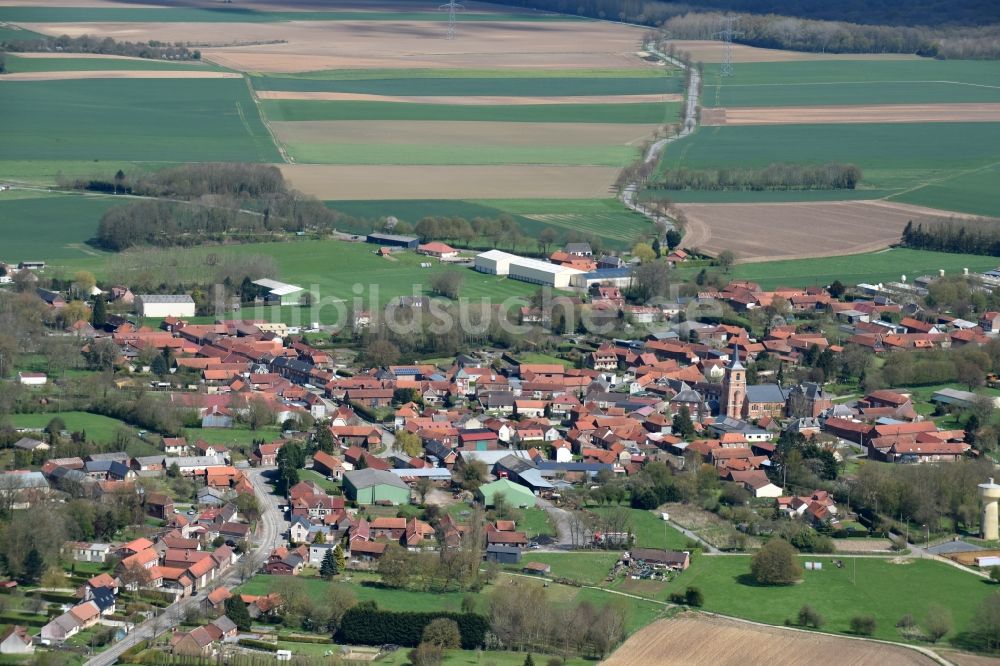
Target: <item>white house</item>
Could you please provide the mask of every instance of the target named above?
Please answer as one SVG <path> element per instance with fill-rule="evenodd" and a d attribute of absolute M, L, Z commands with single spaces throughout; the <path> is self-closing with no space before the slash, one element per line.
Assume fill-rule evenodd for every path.
<path fill-rule="evenodd" d="M 17 379 L 19 384 L 31 386 L 41 386 L 47 384 L 47 377 L 44 373 L 24 372 L 18 372 Z"/>
<path fill-rule="evenodd" d="M 72 552 L 74 560 L 80 562 L 104 563 L 110 554 L 111 548 L 111 544 L 101 543 L 78 542 L 72 544 Z"/>
<path fill-rule="evenodd" d="M 12 625 L 9 629 L 0 636 L 0 654 L 32 654 L 34 651 L 34 646 L 31 637 L 24 626 Z"/>

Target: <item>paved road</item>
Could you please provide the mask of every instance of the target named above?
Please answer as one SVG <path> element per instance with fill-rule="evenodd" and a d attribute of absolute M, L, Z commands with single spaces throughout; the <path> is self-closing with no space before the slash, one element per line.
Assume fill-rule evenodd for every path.
<path fill-rule="evenodd" d="M 700 74 L 696 68 L 691 68 L 685 106 L 685 113 L 680 132 L 673 136 L 661 139 L 653 143 L 647 151 L 644 161 L 648 164 L 657 161 L 667 145 L 672 142 L 688 136 L 696 129 L 697 121 L 698 94 L 700 83 Z M 669 229 L 673 227 L 672 220 L 652 212 L 636 201 L 637 195 L 642 183 L 637 181 L 627 185 L 622 191 L 621 200 L 626 207 L 647 217 L 655 224 L 664 224 Z M 650 43 L 645 46 L 647 51 L 656 55 L 664 61 L 678 67 L 683 70 L 688 68 L 683 62 L 656 50 L 654 43 Z"/>
<path fill-rule="evenodd" d="M 262 511 L 253 540 L 255 547 L 251 552 L 244 555 L 262 563 L 267 554 L 277 545 L 283 541 L 283 534 L 287 524 L 282 513 L 278 507 L 281 500 L 271 495 L 262 475 L 268 468 L 244 469 L 252 484 Z M 86 666 L 110 666 L 115 663 L 121 654 L 141 641 L 154 638 L 178 625 L 189 608 L 200 603 L 202 594 L 180 600 L 167 608 L 157 617 L 142 623 L 123 639 L 106 650 L 86 661 Z M 241 583 L 238 564 L 228 568 L 219 580 L 223 586 L 231 586 Z"/>

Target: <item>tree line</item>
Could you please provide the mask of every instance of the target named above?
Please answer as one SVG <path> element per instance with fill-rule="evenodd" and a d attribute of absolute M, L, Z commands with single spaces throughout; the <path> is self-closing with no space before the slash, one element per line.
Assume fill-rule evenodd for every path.
<path fill-rule="evenodd" d="M 908 222 L 901 235 L 901 242 L 905 247 L 954 253 L 1000 256 L 1000 220 L 984 218 L 973 220 L 959 220 L 949 219 L 932 220 L 914 225 L 912 221 Z"/>
<path fill-rule="evenodd" d="M 666 27 L 675 39 L 712 39 L 721 28 L 719 19 L 727 11 L 742 13 L 739 29 L 745 33 L 736 41 L 753 45 L 809 51 L 842 52 L 898 52 L 951 57 L 997 57 L 998 46 L 986 36 L 997 28 L 987 25 L 1000 22 L 1000 10 L 996 5 L 969 0 L 946 4 L 925 0 L 908 4 L 905 13 L 891 0 L 849 0 L 837 3 L 790 3 L 779 0 L 704 0 L 696 4 L 638 0 L 497 0 L 502 4 L 597 18 Z M 950 53 L 956 46 L 948 42 L 970 33 L 980 49 L 993 55 L 961 55 Z M 769 25 L 765 31 L 757 27 L 758 22 Z M 699 29 L 696 34 L 691 31 L 696 25 Z M 788 34 L 782 36 L 782 25 Z"/>
<path fill-rule="evenodd" d="M 0 40 L 0 49 L 12 52 L 51 52 L 86 53 L 135 57 L 162 60 L 199 60 L 201 56 L 200 50 L 191 50 L 180 43 L 170 43 L 151 40 L 144 42 L 117 41 L 109 37 L 102 38 L 86 35 L 75 37 L 64 35 L 57 37 L 41 36 L 29 39 L 16 39 Z"/>
<path fill-rule="evenodd" d="M 346 221 L 346 216 L 327 207 L 321 202 L 289 188 L 277 168 L 263 165 L 243 164 L 194 164 L 149 174 L 127 175 L 120 170 L 112 178 L 62 179 L 60 186 L 73 189 L 129 194 L 154 198 L 110 209 L 100 220 L 96 241 L 103 247 L 116 251 L 138 246 L 198 245 L 207 241 L 251 240 L 281 232 L 330 231 Z"/>
<path fill-rule="evenodd" d="M 862 177 L 862 169 L 852 164 L 829 163 L 821 165 L 807 165 L 774 163 L 760 169 L 739 167 L 701 170 L 684 168 L 666 170 L 661 180 L 655 183 L 654 187 L 670 190 L 808 190 L 855 189 Z"/>

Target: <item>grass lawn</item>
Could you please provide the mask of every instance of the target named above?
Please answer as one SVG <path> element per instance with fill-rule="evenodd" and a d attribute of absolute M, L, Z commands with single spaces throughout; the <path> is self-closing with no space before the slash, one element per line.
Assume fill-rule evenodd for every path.
<path fill-rule="evenodd" d="M 99 442 L 109 442 L 113 440 L 118 429 L 123 428 L 133 430 L 131 426 L 119 420 L 91 413 L 70 411 L 72 412 L 61 412 L 26 414 L 11 414 L 9 418 L 12 426 L 16 428 L 44 428 L 52 418 L 59 417 L 65 422 L 67 430 L 71 432 L 78 431 L 86 431 L 87 439 Z"/>
<path fill-rule="evenodd" d="M 317 602 L 322 602 L 330 585 L 340 585 L 349 587 L 359 601 L 374 600 L 381 609 L 402 611 L 417 609 L 424 611 L 445 611 L 460 612 L 463 592 L 424 592 L 383 588 L 360 584 L 365 581 L 377 581 L 377 574 L 351 572 L 352 582 L 330 582 L 317 578 L 301 579 L 310 597 Z M 630 633 L 648 624 L 659 616 L 665 608 L 659 604 L 627 598 L 597 589 L 579 588 L 558 584 L 549 584 L 547 591 L 548 597 L 553 604 L 567 605 L 586 600 L 598 607 L 611 603 L 621 603 L 627 608 L 627 629 Z M 287 577 L 258 575 L 248 581 L 239 588 L 242 593 L 253 594 L 265 594 L 274 591 L 280 592 L 288 583 Z M 526 577 L 501 574 L 494 585 L 508 585 L 511 580 L 528 581 L 542 586 L 543 581 Z M 477 601 L 477 612 L 485 612 L 491 588 L 487 588 L 475 596 Z"/>
<path fill-rule="evenodd" d="M 619 558 L 620 552 L 591 552 L 573 551 L 561 553 L 536 552 L 528 551 L 523 555 L 521 564 L 505 567 L 510 570 L 520 572 L 524 564 L 528 562 L 540 562 L 551 566 L 550 577 L 570 579 L 584 584 L 595 585 L 601 584 Z"/>
<path fill-rule="evenodd" d="M 763 289 L 772 289 L 779 286 L 800 287 L 818 285 L 827 285 L 838 279 L 846 285 L 884 282 L 898 279 L 904 274 L 910 277 L 936 273 L 940 268 L 950 275 L 960 274 L 963 268 L 968 268 L 972 273 L 990 270 L 1000 265 L 1000 259 L 988 256 L 955 254 L 902 248 L 894 248 L 878 252 L 847 256 L 741 264 L 732 269 L 732 279 L 757 281 Z M 682 270 L 681 274 L 688 271 L 693 275 L 698 269 Z"/>
<path fill-rule="evenodd" d="M 672 590 L 682 590 L 689 585 L 700 587 L 705 597 L 705 610 L 780 625 L 787 618 L 794 618 L 801 606 L 807 602 L 825 617 L 826 623 L 823 630 L 848 633 L 850 618 L 858 614 L 871 614 L 877 621 L 876 638 L 902 640 L 894 625 L 903 615 L 909 613 L 919 620 L 931 603 L 950 608 L 957 633 L 971 628 L 974 610 L 983 598 L 994 592 L 995 588 L 987 581 L 944 564 L 927 560 L 906 560 L 906 564 L 895 564 L 888 558 L 845 558 L 843 569 L 834 568 L 829 555 L 801 558 L 824 563 L 822 571 L 805 571 L 803 582 L 792 586 L 772 587 L 756 586 L 749 577 L 750 558 L 746 556 L 704 556 L 669 585 Z M 856 563 L 856 582 L 852 581 Z"/>
<path fill-rule="evenodd" d="M 117 160 L 278 162 L 280 156 L 260 118 L 245 82 L 239 79 L 95 79 L 90 80 L 16 81 L 4 83 L 4 93 L 0 98 L 0 115 L 5 121 L 0 132 L 0 145 L 4 146 L 0 160 Z"/>
<path fill-rule="evenodd" d="M 517 530 L 525 532 L 530 539 L 542 535 L 549 535 L 554 536 L 556 532 L 545 510 L 533 507 L 517 510 L 521 513 L 521 517 L 517 522 Z"/>
<path fill-rule="evenodd" d="M 10 190 L 0 193 L 0 234 L 4 239 L 3 255 L 8 261 L 38 259 L 47 261 L 88 257 L 105 254 L 86 245 L 86 241 L 94 237 L 101 217 L 109 208 L 126 203 L 109 196 L 74 195 L 70 194 L 47 194 Z"/>
<path fill-rule="evenodd" d="M 458 105 L 408 103 L 369 101 L 284 100 L 263 100 L 261 104 L 266 116 L 273 121 L 356 120 L 426 120 L 449 121 L 619 123 L 660 124 L 676 121 L 680 107 L 679 103 L 570 104 L 462 106 Z"/>
<path fill-rule="evenodd" d="M 529 238 L 537 238 L 542 230 L 550 228 L 557 232 L 557 239 L 564 240 L 571 234 L 580 234 L 595 237 L 609 249 L 628 249 L 639 239 L 647 236 L 653 229 L 647 218 L 626 208 L 616 199 L 579 200 L 572 199 L 539 200 L 535 199 L 473 200 L 443 200 L 328 201 L 327 206 L 359 219 L 358 225 L 343 230 L 360 233 L 370 231 L 370 225 L 366 226 L 364 220 L 376 219 L 390 215 L 413 224 L 428 216 L 457 216 L 471 220 L 477 217 L 496 218 L 505 213 L 511 215 Z M 487 249 L 487 240 L 473 241 L 473 246 Z"/>
<path fill-rule="evenodd" d="M 517 357 L 521 363 L 530 364 L 546 364 L 561 365 L 567 368 L 573 367 L 573 362 L 548 354 L 536 352 L 519 353 Z"/>
<path fill-rule="evenodd" d="M 202 272 L 201 279 L 211 280 L 211 269 L 204 266 L 204 258 L 209 254 L 241 256 L 265 255 L 273 258 L 278 268 L 277 278 L 313 291 L 317 298 L 312 307 L 262 305 L 231 314 L 236 318 L 264 319 L 305 326 L 314 321 L 330 324 L 337 323 L 357 297 L 365 303 L 385 304 L 402 295 L 431 295 L 430 283 L 433 276 L 443 272 L 459 272 L 464 278 L 460 296 L 477 303 L 484 298 L 496 304 L 510 297 L 524 299 L 534 294 L 538 287 L 528 283 L 476 272 L 471 269 L 432 262 L 430 267 L 420 267 L 428 259 L 409 251 L 397 252 L 390 258 L 376 256 L 374 245 L 330 240 L 304 240 L 298 241 L 171 249 L 170 254 L 195 279 Z M 59 267 L 69 271 L 81 268 L 92 270 L 99 279 L 124 272 L 148 270 L 146 255 L 141 252 L 133 255 L 122 253 L 107 259 L 99 258 L 62 262 Z"/>
<path fill-rule="evenodd" d="M 424 75 L 418 77 L 391 75 L 381 78 L 307 78 L 297 75 L 283 76 L 269 75 L 251 77 L 251 83 L 256 90 L 275 91 L 338 92 L 376 95 L 399 96 L 494 96 L 518 97 L 585 96 L 680 93 L 684 80 L 680 77 L 621 76 L 584 78 L 576 76 L 568 77 L 550 76 L 542 77 L 502 76 L 501 72 L 490 76 L 449 76 L 440 71 L 424 70 Z"/>
<path fill-rule="evenodd" d="M 670 550 L 686 550 L 688 538 L 660 518 L 659 514 L 651 511 L 629 508 L 631 524 L 631 530 L 636 538 L 637 545 L 646 548 L 654 548 Z M 603 506 L 599 507 L 588 507 L 587 510 L 599 514 L 615 511 L 618 507 Z"/>
<path fill-rule="evenodd" d="M 302 481 L 311 481 L 315 483 L 320 487 L 329 492 L 340 488 L 339 484 L 335 482 L 327 480 L 326 477 L 311 469 L 302 469 L 298 471 L 299 479 Z"/>
<path fill-rule="evenodd" d="M 272 441 L 280 436 L 280 431 L 276 428 L 253 431 L 248 429 L 234 428 L 230 429 L 224 428 L 185 428 L 185 434 L 190 444 L 200 439 L 212 444 L 235 445 L 250 446 L 255 439 L 263 439 L 267 441 Z"/>

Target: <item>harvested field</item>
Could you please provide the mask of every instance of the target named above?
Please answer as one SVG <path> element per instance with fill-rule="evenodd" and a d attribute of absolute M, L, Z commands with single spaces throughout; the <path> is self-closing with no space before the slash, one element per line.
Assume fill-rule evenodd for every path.
<path fill-rule="evenodd" d="M 351 93 L 308 91 L 266 91 L 260 90 L 255 92 L 258 98 L 265 100 L 358 101 L 428 104 L 444 104 L 474 106 L 568 104 L 611 104 L 682 102 L 682 95 L 676 94 L 606 95 L 529 97 L 519 96 L 397 96 Z"/>
<path fill-rule="evenodd" d="M 307 142 L 388 145 L 434 145 L 487 146 L 495 145 L 514 146 L 571 146 L 601 144 L 606 145 L 638 145 L 656 130 L 656 125 L 594 123 L 553 123 L 485 122 L 467 121 L 451 123 L 435 121 L 322 121 L 272 122 L 271 126 L 279 140 L 285 143 L 302 143 Z"/>
<path fill-rule="evenodd" d="M 440 22 L 416 21 L 290 21 L 277 23 L 227 23 L 223 32 L 217 24 L 197 23 L 28 23 L 46 34 L 110 36 L 115 39 L 177 41 L 216 45 L 255 43 L 260 45 L 222 48 L 202 48 L 203 58 L 234 69 L 262 72 L 294 72 L 326 69 L 403 68 L 542 68 L 549 69 L 655 67 L 635 54 L 644 29 L 601 22 L 574 21 L 568 30 L 565 22 L 463 22 L 456 40 L 444 40 L 444 27 Z M 284 43 L 262 44 L 279 39 Z"/>
<path fill-rule="evenodd" d="M 11 73 L 3 75 L 0 81 L 46 81 L 80 79 L 225 79 L 242 78 L 241 73 L 214 71 L 170 70 L 66 70 L 60 71 Z"/>
<path fill-rule="evenodd" d="M 919 56 L 902 54 L 837 54 L 802 52 L 760 48 L 737 44 L 733 44 L 733 60 L 739 67 L 739 63 L 805 61 L 856 60 L 916 60 Z M 690 53 L 693 62 L 720 63 L 723 59 L 723 45 L 721 41 L 701 40 L 672 40 L 671 44 L 675 46 L 677 51 Z"/>
<path fill-rule="evenodd" d="M 284 164 L 279 167 L 296 189 L 325 200 L 350 199 L 386 200 L 393 199 L 503 199 L 513 197 L 543 199 L 563 198 L 580 199 L 606 199 L 619 170 L 613 167 L 574 166 L 360 166 Z"/>
<path fill-rule="evenodd" d="M 1000 122 L 1000 103 L 959 103 L 955 104 L 899 104 L 799 107 L 769 107 L 713 108 L 702 110 L 702 123 L 709 126 L 740 125 L 825 124 L 892 123 L 949 122 Z"/>
<path fill-rule="evenodd" d="M 931 209 L 882 201 L 846 201 L 840 202 L 752 204 L 678 204 L 688 217 L 685 246 L 699 249 L 713 255 L 727 249 L 733 251 L 740 262 L 759 262 L 777 260 L 855 254 L 874 251 L 898 242 L 903 229 L 910 219 L 916 224 L 932 219 L 963 216 Z"/>
<path fill-rule="evenodd" d="M 818 633 L 762 626 L 721 617 L 696 614 L 684 614 L 674 618 L 660 620 L 635 633 L 603 663 L 607 666 L 661 666 L 671 664 L 711 664 L 719 666 L 754 663 L 778 665 L 783 664 L 836 664 L 840 666 L 864 665 L 877 663 L 881 666 L 931 666 L 937 662 L 913 649 L 868 641 L 831 636 Z"/>

